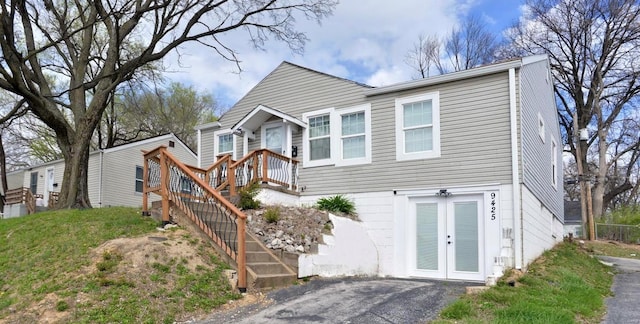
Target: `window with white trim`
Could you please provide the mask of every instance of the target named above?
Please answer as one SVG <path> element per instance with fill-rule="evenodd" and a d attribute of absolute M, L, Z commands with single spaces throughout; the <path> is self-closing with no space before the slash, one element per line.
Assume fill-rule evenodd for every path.
<path fill-rule="evenodd" d="M 544 120 L 541 114 L 539 113 L 537 114 L 538 118 L 538 132 L 541 139 L 544 144 L 546 140 L 545 136 L 545 125 Z"/>
<path fill-rule="evenodd" d="M 395 104 L 396 114 L 396 160 L 406 160 L 432 158 L 440 156 L 440 139 L 439 116 L 439 92 L 434 92 L 415 96 L 400 98 L 396 99 Z"/>
<path fill-rule="evenodd" d="M 309 149 L 310 155 L 309 157 L 310 161 L 314 161 L 331 159 L 331 129 L 330 114 L 325 115 L 309 117 Z"/>
<path fill-rule="evenodd" d="M 371 163 L 371 118 L 370 114 L 371 108 L 369 104 L 336 110 L 332 108 L 303 114 L 303 118 L 309 126 L 303 137 L 303 167 L 309 167 L 325 165 L 333 165 L 340 166 Z"/>
<path fill-rule="evenodd" d="M 551 165 L 551 183 L 554 188 L 557 188 L 557 183 L 558 175 L 557 177 L 558 169 L 558 147 L 556 142 L 554 138 L 552 136 L 551 139 L 551 160 L 552 158 Z"/>
<path fill-rule="evenodd" d="M 234 156 L 236 149 L 235 137 L 230 129 L 221 130 L 214 132 L 214 159 L 221 155 L 226 154 L 230 154 Z"/>

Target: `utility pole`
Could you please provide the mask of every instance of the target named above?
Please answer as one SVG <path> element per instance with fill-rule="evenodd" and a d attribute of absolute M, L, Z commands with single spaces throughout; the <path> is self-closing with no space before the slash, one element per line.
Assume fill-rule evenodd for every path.
<path fill-rule="evenodd" d="M 580 184 L 581 209 L 583 233 L 588 233 L 587 238 L 589 240 L 595 240 L 595 226 L 593 217 L 591 187 L 590 179 L 585 178 L 584 169 L 585 166 L 582 163 L 581 155 L 582 151 L 581 144 L 582 141 L 588 141 L 588 129 L 578 129 L 577 114 L 576 112 L 573 117 L 573 124 L 576 152 L 576 160 L 578 175 L 578 180 Z"/>

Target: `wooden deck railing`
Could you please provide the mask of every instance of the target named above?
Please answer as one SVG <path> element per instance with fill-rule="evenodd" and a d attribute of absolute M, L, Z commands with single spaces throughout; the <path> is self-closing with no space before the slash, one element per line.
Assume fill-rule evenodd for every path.
<path fill-rule="evenodd" d="M 35 213 L 36 207 L 36 196 L 33 195 L 30 189 L 25 187 L 7 190 L 5 197 L 5 205 L 20 204 L 25 204 L 28 214 L 32 214 Z"/>
<path fill-rule="evenodd" d="M 267 149 L 259 149 L 252 152 L 241 159 L 231 164 L 229 168 L 229 173 L 236 176 L 228 178 L 229 182 L 230 192 L 233 197 L 238 190 L 251 184 L 257 181 L 265 183 L 271 183 L 283 186 L 290 190 L 298 190 L 298 161 L 283 155 L 274 152 Z"/>
<path fill-rule="evenodd" d="M 234 260 L 236 261 L 238 273 L 238 286 L 242 291 L 247 288 L 245 247 L 246 231 L 246 215 L 213 188 L 207 176 L 211 172 L 202 169 L 186 166 L 167 151 L 166 147 L 162 146 L 144 153 L 143 206 L 143 211 L 147 213 L 148 203 L 148 195 L 152 193 L 160 195 L 162 199 L 162 219 L 164 223 L 170 221 L 169 209 L 171 201 L 187 215 L 206 234 Z"/>

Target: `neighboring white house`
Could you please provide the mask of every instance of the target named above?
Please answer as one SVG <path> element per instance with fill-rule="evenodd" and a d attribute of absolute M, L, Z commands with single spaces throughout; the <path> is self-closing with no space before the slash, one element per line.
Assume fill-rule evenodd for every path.
<path fill-rule="evenodd" d="M 300 259 L 304 274 L 341 275 L 348 274 L 492 281 L 506 268 L 524 268 L 545 250 L 553 246 L 563 238 L 563 189 L 560 133 L 548 60 L 546 56 L 532 56 L 471 69 L 383 87 L 372 87 L 284 62 L 261 81 L 216 122 L 198 126 L 198 165 L 204 167 L 211 165 L 220 154 L 229 153 L 237 160 L 254 149 L 266 148 L 299 160 L 298 179 L 299 196 L 292 198 L 297 204 L 312 204 L 320 197 L 344 194 L 355 202 L 361 223 L 353 225 L 363 230 L 357 236 L 331 239 L 335 244 L 347 242 L 341 249 L 321 249 L 321 253 L 349 253 L 362 258 L 350 258 L 306 257 Z"/>
<path fill-rule="evenodd" d="M 89 197 L 92 207 L 121 206 L 137 207 L 142 205 L 143 150 L 151 150 L 161 145 L 167 146 L 169 152 L 188 164 L 196 164 L 196 155 L 179 139 L 173 134 L 167 134 L 105 149 L 91 152 L 89 156 L 88 181 Z M 50 192 L 60 192 L 65 165 L 63 160 L 58 160 L 9 173 L 8 178 L 8 190 L 22 187 L 29 188 L 34 195 L 42 195 L 43 202 L 47 203 Z M 26 209 L 15 206 L 5 206 L 4 218 L 21 216 L 25 213 Z"/>

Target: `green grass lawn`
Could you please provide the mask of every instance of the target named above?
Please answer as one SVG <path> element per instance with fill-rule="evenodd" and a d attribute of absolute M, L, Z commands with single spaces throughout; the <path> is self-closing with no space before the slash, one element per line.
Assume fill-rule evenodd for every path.
<path fill-rule="evenodd" d="M 126 275 L 130 266 L 118 252 L 105 251 L 96 259 L 92 251 L 105 242 L 117 238 L 126 238 L 155 235 L 157 223 L 147 217 L 141 217 L 135 208 L 103 208 L 83 210 L 64 210 L 39 213 L 24 217 L 0 221 L 0 321 L 11 320 L 12 316 L 23 321 L 40 321 L 42 316 L 57 318 L 62 322 L 97 323 L 148 323 L 169 322 L 194 314 L 203 314 L 231 299 L 239 298 L 238 294 L 232 290 L 221 272 L 229 267 L 218 260 L 209 246 L 185 232 L 165 246 L 181 244 L 195 250 L 198 256 L 204 261 L 193 267 L 188 266 L 193 260 L 155 254 L 145 255 L 149 260 L 138 266 L 149 270 L 133 278 Z"/>
<path fill-rule="evenodd" d="M 585 250 L 581 249 L 574 243 L 563 243 L 548 251 L 530 265 L 528 271 L 516 280 L 515 286 L 510 285 L 506 280 L 501 280 L 498 285 L 476 295 L 466 295 L 443 310 L 440 315 L 440 319 L 432 323 L 585 323 L 600 323 L 605 310 L 604 299 L 609 295 L 613 276 L 612 269 L 602 264 Z"/>

